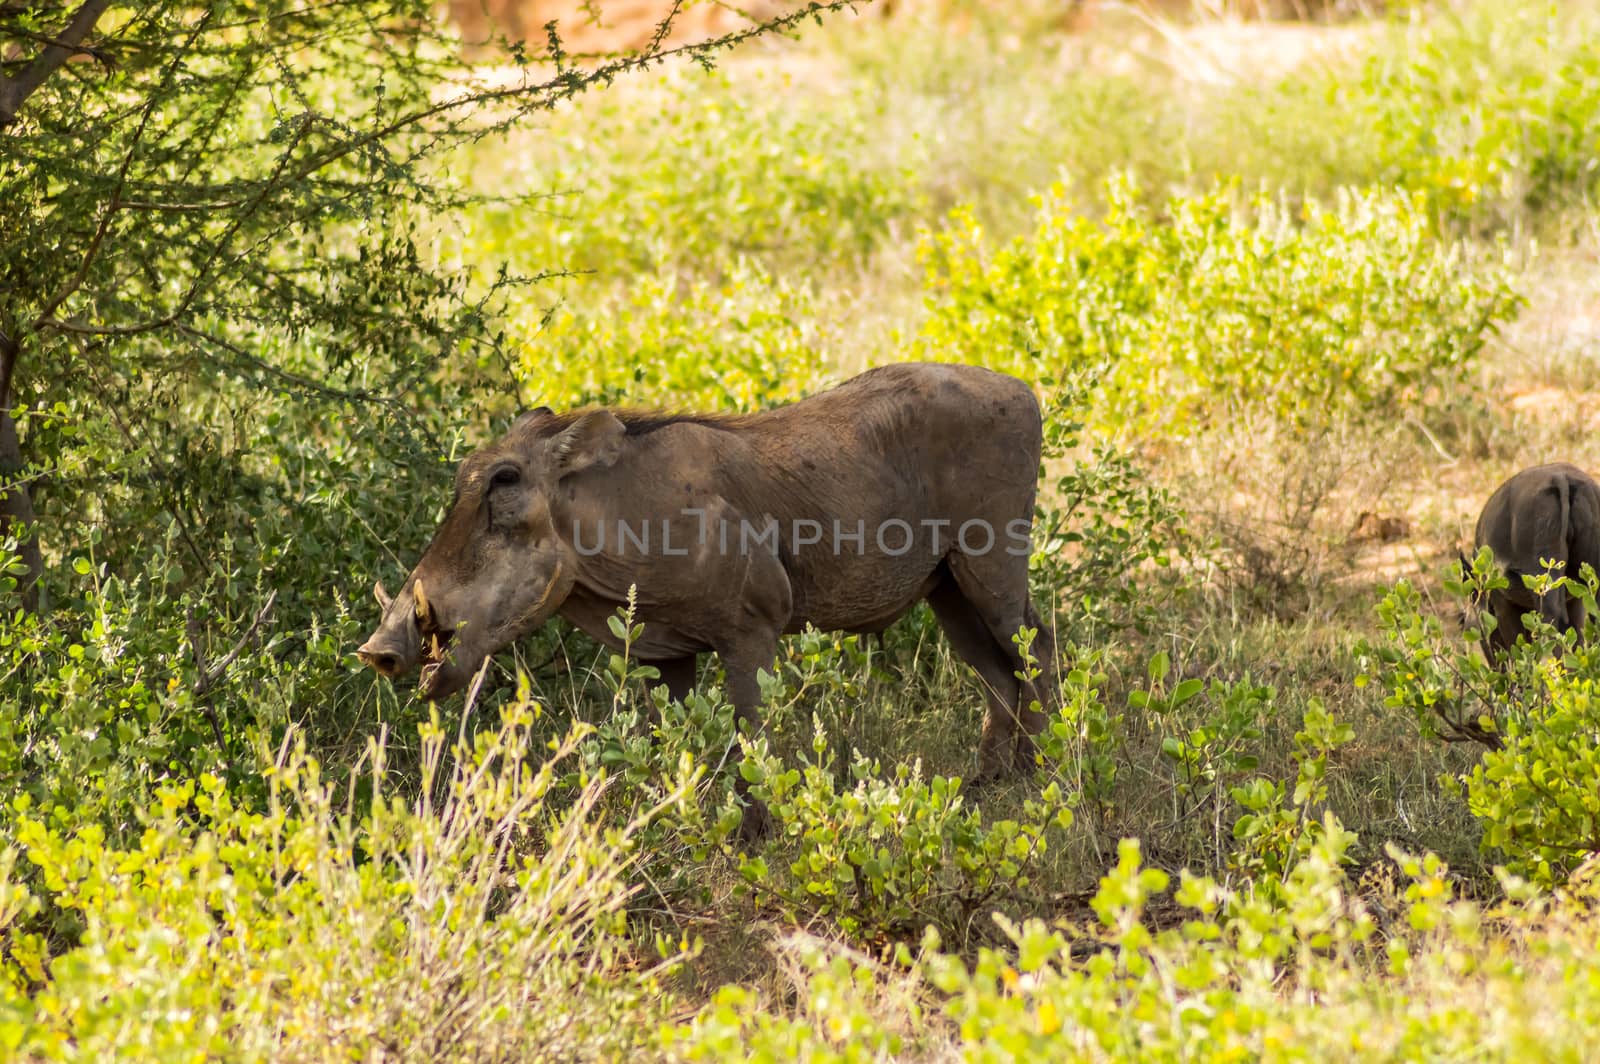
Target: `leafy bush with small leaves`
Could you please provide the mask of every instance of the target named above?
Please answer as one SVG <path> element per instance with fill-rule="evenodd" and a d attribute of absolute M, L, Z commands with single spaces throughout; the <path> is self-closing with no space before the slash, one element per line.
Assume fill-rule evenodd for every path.
<path fill-rule="evenodd" d="M 1239 846 L 1230 857 L 1231 865 L 1270 898 L 1294 867 L 1326 839 L 1333 838 L 1341 854 L 1356 840 L 1326 808 L 1328 793 L 1326 779 L 1329 756 L 1355 737 L 1351 726 L 1335 719 L 1318 700 L 1313 700 L 1305 712 L 1301 729 L 1295 734 L 1292 758 L 1297 769 L 1292 793 L 1285 782 L 1257 778 L 1233 788 L 1229 793 L 1244 811 L 1234 824 L 1233 833 Z"/>
<path fill-rule="evenodd" d="M 904 947 L 881 962 L 802 936 L 784 946 L 795 962 L 797 1009 L 781 1012 L 745 987 L 726 987 L 690 1022 L 665 1032 L 667 1048 L 685 1060 L 875 1059 L 874 1054 L 947 1055 L 979 1061 L 1140 1059 L 1231 1060 L 1258 1056 L 1313 1061 L 1332 1056 L 1385 1059 L 1465 1050 L 1491 1031 L 1498 1016 L 1456 1020 L 1461 988 L 1488 967 L 1494 992 L 1509 1002 L 1536 986 L 1562 986 L 1563 975 L 1598 968 L 1581 946 L 1594 932 L 1593 914 L 1577 915 L 1585 929 L 1566 939 L 1542 932 L 1534 919 L 1510 916 L 1529 944 L 1562 942 L 1546 966 L 1496 965 L 1481 933 L 1483 914 L 1475 903 L 1453 900 L 1447 869 L 1437 860 L 1391 851 L 1402 882 L 1376 915 L 1353 892 L 1344 872 L 1349 833 L 1331 831 L 1318 836 L 1272 898 L 1183 871 L 1171 896 L 1186 918 L 1157 922 L 1151 911 L 1176 878 L 1145 864 L 1138 840 L 1125 839 L 1092 900 L 1093 927 L 995 918 L 1004 942 L 970 957 L 944 952 L 936 934 L 925 936 L 919 953 Z M 1495 1030 L 1489 1045 L 1515 1044 L 1520 1036 Z M 1393 924 L 1385 946 L 1378 939 L 1379 916 Z"/>
<path fill-rule="evenodd" d="M 332 611 L 307 630 L 290 635 L 273 629 L 269 592 L 238 588 L 238 605 L 228 608 L 119 576 L 108 566 L 80 556 L 74 563 L 75 598 L 47 614 L 25 611 L 18 600 L 19 560 L 0 546 L 0 608 L 8 617 L 0 633 L 0 672 L 6 679 L 0 698 L 0 770 L 14 783 L 0 815 L 0 832 L 21 812 L 65 832 L 93 825 L 117 846 L 141 832 L 137 811 L 157 787 L 212 774 L 226 780 L 237 802 L 264 796 L 253 753 L 259 746 L 275 747 L 290 726 L 295 699 L 333 698 L 346 681 L 341 663 L 359 628 L 348 611 Z"/>
<path fill-rule="evenodd" d="M 1265 722 L 1284 714 L 1275 688 L 1244 680 L 1229 682 L 1188 677 L 1168 686 L 1171 664 L 1166 652 L 1159 652 L 1147 664 L 1148 687 L 1129 692 L 1128 699 L 1159 737 L 1161 755 L 1174 771 L 1176 823 L 1195 820 L 1209 807 L 1216 834 L 1216 865 L 1230 868 L 1267 897 L 1327 832 L 1343 833 L 1327 809 L 1327 769 L 1329 757 L 1354 738 L 1354 728 L 1335 719 L 1321 702 L 1313 698 L 1305 708 L 1290 756 L 1296 775 L 1290 782 L 1258 773 Z M 1221 834 L 1231 823 L 1231 846 L 1225 846 Z"/>
<path fill-rule="evenodd" d="M 1335 410 L 1389 416 L 1397 409 L 1420 408 L 1457 386 L 1494 329 L 1518 303 L 1501 271 L 1471 269 L 1459 252 L 1439 243 L 1423 196 L 1347 190 L 1331 208 L 1310 201 L 1297 211 L 1266 193 L 1241 204 L 1230 189 L 1166 199 L 1159 216 L 1141 203 L 1130 178 L 1107 182 L 1103 218 L 1075 211 L 1060 188 L 1038 199 L 1035 229 L 996 247 L 971 215 L 960 213 L 925 245 L 929 316 L 921 338 L 929 348 L 1054 384 L 1084 377 L 1095 383 L 1085 416 L 1093 427 L 1175 432 L 1251 403 L 1296 424 L 1320 424 Z"/>
<path fill-rule="evenodd" d="M 1043 788 L 1058 787 L 1071 796 L 1073 804 L 1085 803 L 1088 809 L 1103 817 L 1111 813 L 1123 744 L 1122 715 L 1109 709 L 1101 693 L 1109 677 L 1098 668 L 1102 654 L 1068 644 L 1057 649 L 1057 708 L 1038 739 L 1036 783 Z M 1019 638 L 1019 646 L 1028 662 L 1033 665 L 1030 640 Z"/>
<path fill-rule="evenodd" d="M 817 390 L 828 375 L 824 338 L 815 322 L 816 310 L 809 290 L 779 281 L 751 262 L 738 262 L 721 281 L 682 282 L 660 271 L 639 275 L 625 290 L 589 308 L 562 305 L 532 320 L 513 318 L 511 340 L 521 352 L 516 369 L 520 393 L 534 401 L 561 409 L 589 404 L 656 405 L 672 409 L 742 411 L 793 401 Z"/>
<path fill-rule="evenodd" d="M 1472 5 L 1401 31 L 1390 47 L 1380 48 L 1366 60 L 1356 91 L 1345 94 L 1348 108 L 1341 117 L 1376 135 L 1378 179 L 1421 191 L 1447 215 L 1468 221 L 1502 223 L 1524 211 L 1555 208 L 1585 199 L 1600 183 L 1600 56 L 1586 43 L 1597 25 L 1594 10 L 1581 4 L 1567 10 L 1543 5 Z"/>
<path fill-rule="evenodd" d="M 1151 687 L 1130 692 L 1129 704 L 1141 710 L 1165 733 L 1160 745 L 1161 753 L 1174 767 L 1178 796 L 1192 802 L 1196 810 L 1228 793 L 1231 784 L 1254 772 L 1260 764 L 1253 745 L 1263 738 L 1261 723 L 1276 697 L 1275 689 L 1245 681 L 1233 683 L 1186 678 L 1166 689 L 1165 682 L 1171 668 L 1169 655 L 1162 651 L 1152 658 L 1147 669 Z"/>
<path fill-rule="evenodd" d="M 1107 442 L 1085 449 L 1087 390 L 1080 379 L 1056 388 L 1046 407 L 1042 456 L 1046 470 L 1066 465 L 1047 491 L 1042 492 L 1033 535 L 1032 573 L 1035 592 L 1052 605 L 1059 636 L 1087 643 L 1123 629 L 1147 630 L 1191 589 L 1174 561 L 1194 560 L 1201 548 L 1189 530 L 1187 517 L 1169 490 L 1160 485 L 1132 455 Z"/>
<path fill-rule="evenodd" d="M 580 733 L 556 743 L 549 761 L 529 761 L 527 740 L 537 707 L 520 701 L 504 707 L 500 725 L 456 746 L 450 758 L 438 720 L 422 727 L 422 793 L 412 802 L 385 792 L 383 744 L 367 747 L 372 787 L 366 800 L 327 780 L 297 738 L 260 763 L 268 797 L 258 810 L 238 803 L 220 776 L 158 787 L 138 837 L 118 846 L 94 824 L 67 830 L 25 814 L 18 822 L 17 847 L 35 871 L 32 888 L 20 885 L 16 849 L 0 858 L 0 1042 L 11 1055 L 30 1060 L 187 1059 L 219 1055 L 242 1060 L 322 1060 L 412 1053 L 503 1059 L 538 1054 L 594 1058 L 633 1050 L 659 1018 L 660 978 L 680 954 L 668 945 L 654 963 L 638 964 L 623 927 L 640 818 L 617 829 L 603 828 L 594 811 L 609 785 L 605 777 L 588 777 L 570 805 L 551 802 Z M 55 953 L 23 918 L 43 905 L 71 915 L 79 925 L 71 945 Z M 695 780 L 686 774 L 668 798 L 683 801 Z"/>
<path fill-rule="evenodd" d="M 786 107 L 794 76 L 780 70 L 736 84 L 726 73 L 697 71 L 672 73 L 651 87 L 644 107 L 625 92 L 601 95 L 593 105 L 559 112 L 551 125 L 511 151 L 479 151 L 470 156 L 474 167 L 502 177 L 497 186 L 532 187 L 541 201 L 474 206 L 469 216 L 469 238 L 485 259 L 503 260 L 528 273 L 561 268 L 600 271 L 603 281 L 652 274 L 720 283 L 739 259 L 749 258 L 786 273 L 827 263 L 848 265 L 869 253 L 897 221 L 917 210 L 920 177 L 874 141 L 872 102 L 850 93 L 819 94 L 807 108 Z M 621 137 L 627 151 L 596 151 L 596 137 Z"/>
<path fill-rule="evenodd" d="M 930 924 L 950 934 L 964 934 L 975 915 L 1029 887 L 1035 861 L 1047 849 L 1050 831 L 1071 825 L 1072 811 L 1059 785 L 1026 800 L 1021 819 L 992 821 L 967 802 L 960 778 L 924 777 L 920 764 L 898 765 L 887 777 L 880 764 L 856 756 L 841 779 L 835 756 L 819 722 L 810 753 L 794 768 L 768 753 L 761 741 L 750 748 L 741 768 L 755 795 L 767 803 L 779 826 L 779 835 L 761 853 L 744 860 L 739 871 L 753 891 L 775 898 L 798 915 L 828 917 L 851 937 L 914 936 Z"/>
<path fill-rule="evenodd" d="M 1417 589 L 1403 580 L 1388 592 L 1377 609 L 1385 640 L 1367 646 L 1365 682 L 1375 682 L 1387 693 L 1386 704 L 1410 712 L 1425 737 L 1475 741 L 1485 749 L 1479 761 L 1450 782 L 1464 791 L 1470 809 L 1484 824 L 1481 846 L 1506 858 L 1509 869 L 1538 883 L 1556 885 L 1600 848 L 1600 706 L 1593 693 L 1600 682 L 1600 659 L 1591 622 L 1586 640 L 1577 631 L 1558 632 L 1535 612 L 1523 616 L 1525 630 L 1496 667 L 1483 659 L 1479 645 L 1495 617 L 1474 605 L 1490 590 L 1507 586 L 1507 579 L 1485 547 L 1465 573 L 1457 565 L 1445 581 L 1446 592 L 1471 619 L 1459 638 L 1447 634 L 1438 616 L 1424 609 Z M 1586 566 L 1580 578 L 1555 574 L 1522 576 L 1535 593 L 1570 594 L 1583 600 L 1594 618 L 1596 575 Z"/>
<path fill-rule="evenodd" d="M 643 635 L 644 625 L 636 621 L 636 589 L 630 587 L 628 604 L 608 619 L 609 629 L 624 648 L 608 655 L 604 681 L 613 694 L 609 712 L 579 748 L 579 768 L 568 776 L 568 784 L 576 788 L 595 775 L 615 776 L 623 785 L 613 804 L 622 806 L 611 818 L 628 823 L 657 808 L 667 812 L 643 817 L 639 837 L 650 889 L 665 894 L 703 890 L 694 873 L 710 854 L 725 851 L 744 814 L 732 788 L 740 755 L 733 708 L 716 688 L 692 691 L 682 702 L 673 701 L 664 687 L 656 686 L 645 704 L 636 696 L 638 682 L 659 679 L 658 669 L 631 660 L 631 647 Z M 675 800 L 683 779 L 697 781 L 690 801 Z"/>

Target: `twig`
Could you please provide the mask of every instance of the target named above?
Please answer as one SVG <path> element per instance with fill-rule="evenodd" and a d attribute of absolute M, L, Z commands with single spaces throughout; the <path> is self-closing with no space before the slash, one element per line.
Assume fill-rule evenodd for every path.
<path fill-rule="evenodd" d="M 206 697 L 216 683 L 223 677 L 227 670 L 254 638 L 257 632 L 268 620 L 275 603 L 277 591 L 273 589 L 249 626 L 227 653 L 213 664 L 208 665 L 201 643 L 199 625 L 192 608 L 186 610 L 186 627 L 197 675 L 192 687 L 193 693 L 210 722 L 220 753 L 225 753 L 225 742 L 219 718 L 214 707 Z"/>
<path fill-rule="evenodd" d="M 110 4 L 110 0 L 88 0 L 74 15 L 68 24 L 30 64 L 12 78 L 0 78 L 0 128 L 10 125 L 22 103 L 46 81 L 77 49 Z"/>
<path fill-rule="evenodd" d="M 1415 414 L 1407 415 L 1407 421 L 1413 425 L 1445 462 L 1447 467 L 1453 466 L 1459 462 L 1459 457 L 1451 455 L 1442 445 L 1437 438 Z"/>

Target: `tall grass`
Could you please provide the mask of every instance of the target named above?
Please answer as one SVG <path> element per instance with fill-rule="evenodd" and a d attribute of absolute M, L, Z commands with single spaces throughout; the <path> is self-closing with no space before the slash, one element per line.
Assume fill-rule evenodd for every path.
<path fill-rule="evenodd" d="M 371 790 L 360 795 L 323 780 L 319 764 L 291 740 L 265 765 L 270 797 L 260 810 L 238 807 L 217 777 L 161 788 L 136 845 L 116 848 L 91 826 L 68 831 L 25 816 L 15 832 L 33 874 L 19 877 L 17 850 L 0 862 L 0 929 L 8 949 L 0 995 L 0 1041 L 15 1060 L 185 1059 L 292 1060 L 377 1059 L 611 1059 L 646 1040 L 659 1014 L 659 978 L 677 962 L 677 949 L 645 957 L 627 935 L 624 911 L 635 891 L 633 838 L 650 815 L 611 829 L 594 812 L 609 783 L 594 777 L 568 795 L 557 786 L 582 734 L 574 730 L 543 761 L 529 757 L 528 732 L 538 705 L 507 704 L 499 726 L 459 740 L 452 757 L 438 722 L 423 729 L 421 796 L 412 802 L 386 794 L 382 739 L 368 746 Z M 59 934 L 71 929 L 71 946 L 57 950 L 41 935 L 22 929 L 42 906 L 56 914 Z M 694 781 L 678 780 L 669 800 L 680 801 Z"/>

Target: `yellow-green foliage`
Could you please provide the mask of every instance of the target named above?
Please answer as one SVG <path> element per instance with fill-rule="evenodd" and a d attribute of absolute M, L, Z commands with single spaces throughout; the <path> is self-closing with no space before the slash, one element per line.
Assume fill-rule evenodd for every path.
<path fill-rule="evenodd" d="M 513 322 L 512 337 L 521 352 L 517 373 L 522 391 L 533 401 L 559 408 L 598 402 L 686 409 L 746 410 L 797 399 L 817 389 L 829 373 L 811 299 L 806 291 L 779 282 L 753 264 L 741 262 L 720 281 L 679 282 L 663 272 L 642 274 L 624 291 L 594 307 L 557 306 L 542 318 Z"/>
<path fill-rule="evenodd" d="M 1496 623 L 1493 613 L 1478 609 L 1460 640 L 1447 635 L 1438 617 L 1422 610 L 1418 590 L 1403 580 L 1387 594 L 1377 609 L 1385 639 L 1368 648 L 1372 674 L 1387 692 L 1387 705 L 1413 714 L 1425 735 L 1476 740 L 1486 748 L 1477 762 L 1448 783 L 1464 792 L 1469 809 L 1484 822 L 1483 847 L 1517 873 L 1546 886 L 1560 884 L 1573 870 L 1600 853 L 1600 650 L 1574 632 L 1558 633 L 1536 612 L 1524 616 L 1527 629 L 1495 668 L 1482 657 L 1477 646 L 1481 635 Z M 1446 590 L 1464 607 L 1492 589 L 1504 589 L 1509 581 L 1484 546 L 1468 572 L 1452 575 Z M 1586 566 L 1581 577 L 1526 576 L 1530 590 L 1580 597 L 1594 617 L 1594 573 Z"/>
<path fill-rule="evenodd" d="M 1137 841 L 1127 839 L 1093 899 L 1094 926 L 1077 930 L 997 918 L 1007 943 L 967 961 L 939 952 L 936 938 L 883 962 L 800 936 L 785 947 L 797 971 L 798 1003 L 791 1014 L 746 988 L 724 987 L 693 1021 L 666 1032 L 668 1050 L 679 1060 L 858 1061 L 924 1056 L 986 1062 L 1135 1060 L 1206 1061 L 1266 1060 L 1583 1059 L 1590 1053 L 1588 1025 L 1600 1012 L 1593 986 L 1600 977 L 1600 922 L 1594 914 L 1595 880 L 1588 876 L 1564 899 L 1533 901 L 1526 889 L 1508 881 L 1516 902 L 1492 908 L 1456 898 L 1443 863 L 1391 850 L 1399 875 L 1359 895 L 1340 868 L 1348 837 L 1330 831 L 1282 883 L 1280 901 L 1185 873 L 1174 886 L 1166 873 L 1144 866 Z M 1186 913 L 1181 926 L 1157 927 L 1145 913 L 1151 898 L 1170 887 Z"/>
<path fill-rule="evenodd" d="M 966 798 L 960 778 L 925 777 L 919 765 L 900 765 L 887 777 L 882 765 L 857 758 L 845 771 L 836 765 L 819 724 L 810 757 L 797 769 L 772 756 L 748 757 L 740 769 L 782 824 L 781 857 L 788 868 L 774 868 L 763 855 L 742 861 L 740 873 L 761 895 L 771 895 L 797 915 L 829 918 L 849 936 L 867 938 L 881 934 L 913 935 L 930 924 L 959 929 L 983 910 L 1028 887 L 1035 863 L 1048 850 L 1050 829 L 1071 824 L 1072 814 L 1059 786 L 1047 786 L 1017 820 L 988 818 Z"/>
<path fill-rule="evenodd" d="M 560 113 L 525 151 L 479 153 L 477 164 L 492 168 L 477 178 L 483 184 L 524 188 L 541 198 L 473 210 L 469 229 L 483 261 L 506 260 L 527 271 L 562 270 L 595 271 L 605 282 L 659 270 L 713 278 L 739 254 L 799 267 L 854 259 L 870 251 L 894 221 L 916 208 L 916 179 L 873 142 L 880 114 L 873 102 L 813 85 L 797 85 L 789 73 L 749 74 L 736 83 L 724 74 L 691 71 L 660 81 L 641 98 L 633 85 Z M 814 95 L 812 107 L 786 106 L 799 91 Z"/>
<path fill-rule="evenodd" d="M 268 767 L 268 798 L 258 811 L 237 805 L 218 777 L 161 787 L 137 842 L 118 848 L 93 824 L 65 832 L 22 814 L 12 849 L 0 861 L 0 1047 L 11 1060 L 163 1059 L 332 1060 L 418 1054 L 503 1059 L 535 1049 L 555 1058 L 618 1053 L 652 1028 L 660 968 L 633 963 L 621 913 L 633 891 L 631 837 L 640 823 L 605 830 L 593 813 L 606 784 L 597 779 L 556 803 L 557 768 L 579 739 L 573 734 L 544 762 L 530 761 L 526 743 L 537 705 L 508 705 L 499 730 L 483 732 L 444 771 L 445 736 L 436 722 L 424 728 L 422 798 L 410 803 L 381 793 L 383 745 L 369 745 L 374 785 L 371 805 L 341 796 L 298 745 L 288 745 Z M 60 951 L 26 925 L 43 906 L 73 943 Z M 672 794 L 678 801 L 693 781 L 685 776 Z"/>
<path fill-rule="evenodd" d="M 1508 5 L 1475 5 L 1422 22 L 1367 58 L 1361 78 L 1349 90 L 1330 86 L 1327 104 L 1341 118 L 1376 135 L 1378 178 L 1422 191 L 1448 215 L 1492 221 L 1522 208 L 1558 206 L 1592 194 L 1600 177 L 1593 161 L 1600 152 L 1600 55 L 1592 45 L 1600 20 L 1592 4 L 1533 3 Z"/>
<path fill-rule="evenodd" d="M 1318 423 L 1347 410 L 1375 413 L 1420 406 L 1456 386 L 1498 322 L 1508 317 L 1517 304 L 1503 275 L 1470 268 L 1458 251 L 1438 243 L 1424 196 L 1384 192 L 1346 192 L 1329 208 L 1310 201 L 1296 211 L 1269 194 L 1241 201 L 1226 188 L 1203 196 L 1173 196 L 1159 213 L 1141 205 L 1130 182 L 1116 179 L 1106 189 L 1103 218 L 1075 211 L 1060 189 L 1040 198 L 1034 231 L 997 246 L 968 214 L 926 244 L 929 296 L 922 348 L 1046 381 L 1090 380 L 1089 424 L 1176 433 L 1199 421 L 1259 406 L 1301 423 Z"/>

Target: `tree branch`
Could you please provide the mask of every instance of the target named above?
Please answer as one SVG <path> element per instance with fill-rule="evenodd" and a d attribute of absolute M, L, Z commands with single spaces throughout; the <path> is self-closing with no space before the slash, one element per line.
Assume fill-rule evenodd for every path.
<path fill-rule="evenodd" d="M 226 743 L 218 713 L 207 696 L 211 689 L 225 674 L 227 670 L 256 635 L 261 626 L 268 621 L 276 600 L 277 591 L 273 590 L 251 623 L 232 648 L 216 663 L 208 663 L 203 649 L 199 624 L 192 608 L 186 611 L 185 622 L 197 675 L 192 688 L 195 697 L 211 725 L 220 756 L 226 756 Z"/>
<path fill-rule="evenodd" d="M 0 409 L 9 409 L 11 386 L 19 353 L 20 342 L 0 327 Z"/>
<path fill-rule="evenodd" d="M 87 0 L 74 15 L 69 23 L 37 57 L 16 75 L 0 80 L 0 129 L 11 124 L 22 104 L 73 54 L 82 50 L 78 47 L 110 4 L 110 0 Z"/>
<path fill-rule="evenodd" d="M 295 164 L 295 151 L 307 140 L 320 117 L 309 110 L 298 116 L 293 135 L 279 156 L 273 171 L 238 209 L 224 233 L 216 240 L 176 308 L 153 319 L 128 325 L 96 326 L 51 316 L 61 300 L 56 300 L 31 323 L 33 328 L 83 336 L 126 337 L 168 328 L 187 314 L 234 235 L 278 189 L 293 186 L 353 154 L 443 115 L 510 101 L 544 111 L 598 83 L 607 84 L 623 74 L 646 69 L 679 56 L 705 62 L 713 53 L 767 33 L 792 29 L 808 18 L 819 18 L 821 14 L 855 6 L 861 0 L 809 0 L 804 7 L 743 30 L 732 32 L 710 41 L 660 48 L 661 26 L 651 50 L 617 59 L 588 72 L 563 71 L 549 80 L 497 89 L 476 88 L 406 113 L 362 134 L 339 140 Z M 93 258 L 112 211 L 104 215 L 84 265 Z M 488 129 L 508 122 L 507 118 L 491 122 Z M 116 207 L 121 208 L 119 180 Z"/>
<path fill-rule="evenodd" d="M 107 50 L 71 42 L 58 38 L 36 33 L 23 29 L 14 29 L 9 32 L 19 37 L 41 44 L 66 48 L 73 54 L 91 57 L 109 69 L 116 64 Z"/>
<path fill-rule="evenodd" d="M 137 126 L 119 167 L 116 182 L 94 233 L 74 275 L 62 288 L 51 297 L 37 316 L 35 326 L 47 319 L 74 293 L 79 289 L 87 277 L 113 220 L 120 208 L 131 165 L 142 141 L 152 115 L 163 98 L 161 92 L 153 92 L 144 106 Z M 202 17 L 162 76 L 162 89 L 170 84 L 187 53 L 210 20 L 210 13 Z"/>
<path fill-rule="evenodd" d="M 216 684 L 269 618 L 277 597 L 277 590 L 272 590 L 251 623 L 232 648 L 220 659 L 213 663 L 208 663 L 201 644 L 199 624 L 191 608 L 186 614 L 186 626 L 197 674 L 193 687 L 194 695 L 202 698 Z"/>

